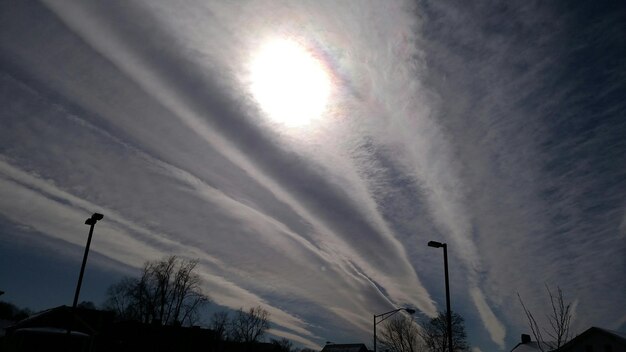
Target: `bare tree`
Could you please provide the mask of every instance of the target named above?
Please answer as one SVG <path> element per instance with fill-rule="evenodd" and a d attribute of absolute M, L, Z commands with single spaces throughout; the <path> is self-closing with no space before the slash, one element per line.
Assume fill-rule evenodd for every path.
<path fill-rule="evenodd" d="M 182 260 L 174 276 L 172 292 L 172 303 L 169 307 L 167 314 L 164 321 L 175 321 L 180 323 L 187 321 L 191 324 L 197 321 L 197 314 L 199 309 L 208 301 L 208 297 L 201 292 L 201 281 L 199 275 L 194 272 L 198 262 L 197 260 L 188 261 Z"/>
<path fill-rule="evenodd" d="M 228 312 L 224 311 L 214 312 L 211 318 L 210 324 L 210 328 L 215 332 L 216 338 L 220 341 L 224 341 L 228 339 L 229 316 Z"/>
<path fill-rule="evenodd" d="M 439 312 L 437 317 L 433 318 L 426 324 L 424 324 L 421 334 L 429 351 L 434 352 L 448 352 L 447 316 L 445 312 Z M 452 342 L 453 346 L 452 351 L 469 351 L 469 346 L 467 340 L 464 323 L 462 316 L 452 311 Z"/>
<path fill-rule="evenodd" d="M 107 292 L 107 300 L 105 305 L 116 312 L 120 318 L 136 320 L 146 323 L 157 321 L 167 325 L 191 325 L 196 321 L 198 310 L 208 302 L 208 297 L 202 293 L 200 277 L 194 272 L 197 265 L 197 260 L 187 260 L 171 256 L 158 261 L 145 263 L 141 279 L 125 278 L 110 287 Z"/>
<path fill-rule="evenodd" d="M 140 284 L 140 280 L 133 278 L 125 277 L 118 282 L 108 287 L 106 295 L 107 299 L 104 305 L 107 309 L 114 311 L 118 317 L 122 319 L 137 320 L 144 322 L 144 313 L 139 310 L 146 305 L 140 303 L 139 290 Z"/>
<path fill-rule="evenodd" d="M 385 323 L 381 332 L 380 342 L 391 352 L 415 352 L 425 350 L 425 346 L 419 332 L 419 327 L 413 320 L 403 316 L 399 316 L 389 320 Z"/>
<path fill-rule="evenodd" d="M 547 350 L 555 350 L 566 344 L 570 337 L 570 324 L 572 316 L 571 303 L 565 303 L 564 297 L 561 288 L 557 285 L 557 296 L 554 295 L 547 284 L 545 286 L 550 299 L 551 309 L 550 314 L 545 315 L 551 328 L 540 328 L 534 316 L 524 303 L 519 292 L 518 297 L 526 315 L 529 327 L 538 345 L 539 349 L 543 352 Z M 544 340 L 543 333 L 547 335 L 549 340 Z"/>
<path fill-rule="evenodd" d="M 165 323 L 171 310 L 173 303 L 174 286 L 172 282 L 172 277 L 174 273 L 177 258 L 175 256 L 171 256 L 156 262 L 149 262 L 145 265 L 144 272 L 142 279 L 146 279 L 147 283 L 151 284 L 154 294 L 153 298 L 157 309 L 155 313 L 158 320 Z"/>
<path fill-rule="evenodd" d="M 269 312 L 259 306 L 244 311 L 241 307 L 236 313 L 231 322 L 229 335 L 235 342 L 244 342 L 246 343 L 259 341 L 270 327 Z"/>

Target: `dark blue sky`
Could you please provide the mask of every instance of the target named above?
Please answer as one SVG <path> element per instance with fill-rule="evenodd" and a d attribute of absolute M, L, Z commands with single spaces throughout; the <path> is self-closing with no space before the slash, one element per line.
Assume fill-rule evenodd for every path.
<path fill-rule="evenodd" d="M 95 210 L 106 218 L 97 225 L 81 298 L 101 304 L 106 288 L 124 275 L 135 275 L 144 262 L 171 254 L 199 259 L 204 288 L 218 307 L 264 306 L 272 314 L 273 333 L 313 347 L 332 342 L 371 342 L 371 315 L 409 304 L 419 310 L 422 318 L 445 308 L 441 253 L 425 245 L 430 239 L 449 243 L 453 308 L 466 318 L 470 343 L 476 351 L 509 350 L 527 329 L 517 294 L 537 313 L 549 307 L 544 285 L 560 286 L 574 307 L 573 329 L 578 333 L 591 326 L 626 329 L 626 74 L 624 32 L 626 13 L 623 2 L 527 2 L 516 4 L 485 1 L 467 3 L 411 1 L 288 2 L 254 1 L 245 3 L 190 1 L 176 6 L 167 1 L 48 2 L 3 2 L 0 6 L 0 264 L 0 289 L 7 293 L 1 298 L 36 310 L 70 303 L 88 229 L 82 222 Z"/>

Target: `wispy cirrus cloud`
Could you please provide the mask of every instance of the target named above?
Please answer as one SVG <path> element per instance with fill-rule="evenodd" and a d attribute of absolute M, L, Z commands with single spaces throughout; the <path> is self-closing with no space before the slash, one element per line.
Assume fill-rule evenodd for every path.
<path fill-rule="evenodd" d="M 603 25 L 588 25 L 580 48 L 568 39 L 579 13 L 539 4 L 512 5 L 386 2 L 290 3 L 258 1 L 245 4 L 191 2 L 175 7 L 168 2 L 124 3 L 19 3 L 4 16 L 0 33 L 0 76 L 3 129 L 0 133 L 1 216 L 12 222 L 35 227 L 40 234 L 80 245 L 73 223 L 80 225 L 86 213 L 99 209 L 107 216 L 93 250 L 124 265 L 139 267 L 143 261 L 171 253 L 200 258 L 207 289 L 217 304 L 233 308 L 262 304 L 270 310 L 276 326 L 273 332 L 312 347 L 326 340 L 369 340 L 371 314 L 409 303 L 431 317 L 442 305 L 441 255 L 424 245 L 431 238 L 449 243 L 455 309 L 482 327 L 467 324 L 474 342 L 483 349 L 504 348 L 516 339 L 524 323 L 515 295 L 518 291 L 534 307 L 545 307 L 543 282 L 561 286 L 577 303 L 578 329 L 598 320 L 615 325 L 621 318 L 610 307 L 621 304 L 624 267 L 609 262 L 623 253 L 623 206 L 624 124 L 617 119 L 625 105 L 615 97 L 625 88 L 609 58 L 597 86 L 591 83 L 599 71 L 579 70 L 575 59 L 597 58 L 585 50 L 610 47 L 616 41 L 606 29 L 619 22 L 619 15 L 605 17 Z M 248 62 L 265 39 L 281 36 L 296 37 L 316 48 L 334 78 L 333 96 L 327 116 L 306 129 L 284 129 L 259 112 L 248 88 Z M 594 287 L 609 287 L 601 300 Z"/>

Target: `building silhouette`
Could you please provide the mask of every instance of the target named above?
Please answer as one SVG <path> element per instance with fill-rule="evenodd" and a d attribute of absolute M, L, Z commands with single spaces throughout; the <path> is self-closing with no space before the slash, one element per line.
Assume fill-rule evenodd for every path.
<path fill-rule="evenodd" d="M 626 352 L 626 334 L 597 327 L 592 327 L 573 338 L 558 349 L 554 350 L 550 349 L 546 343 L 542 344 L 544 351 L 549 352 Z M 541 351 L 538 341 L 531 341 L 531 337 L 526 334 L 522 334 L 521 342 L 514 347 L 510 352 L 534 352 Z"/>

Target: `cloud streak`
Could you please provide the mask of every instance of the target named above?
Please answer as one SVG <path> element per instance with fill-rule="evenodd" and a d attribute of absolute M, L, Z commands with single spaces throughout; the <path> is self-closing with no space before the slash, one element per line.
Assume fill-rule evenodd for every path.
<path fill-rule="evenodd" d="M 481 350 L 506 349 L 525 325 L 515 296 L 518 291 L 532 307 L 544 307 L 542 282 L 558 285 L 577 302 L 577 329 L 599 321 L 611 328 L 623 321 L 613 307 L 623 305 L 625 267 L 609 261 L 624 254 L 624 146 L 625 124 L 618 118 L 625 110 L 619 69 L 607 58 L 607 73 L 579 68 L 579 60 L 598 60 L 593 50 L 611 50 L 616 39 L 609 30 L 619 16 L 605 16 L 602 25 L 585 25 L 580 43 L 567 40 L 581 13 L 538 4 L 518 5 L 385 2 L 251 2 L 246 4 L 191 2 L 175 7 L 167 2 L 110 3 L 23 2 L 6 11 L 0 23 L 0 102 L 4 107 L 0 137 L 0 216 L 12 223 L 33 227 L 38 234 L 81 246 L 82 219 L 93 210 L 105 213 L 92 249 L 124 266 L 139 268 L 143 262 L 170 253 L 199 258 L 207 290 L 217 304 L 232 308 L 262 304 L 273 314 L 274 333 L 313 347 L 325 341 L 369 341 L 372 314 L 409 304 L 431 317 L 442 307 L 441 254 L 424 246 L 429 239 L 449 243 L 454 309 L 466 316 L 473 341 Z M 317 51 L 334 79 L 333 95 L 327 115 L 307 129 L 285 129 L 260 112 L 249 90 L 248 63 L 265 39 L 276 37 L 296 38 Z M 601 82 L 591 91 L 584 86 L 595 79 Z M 600 299 L 594 287 L 608 288 Z"/>

